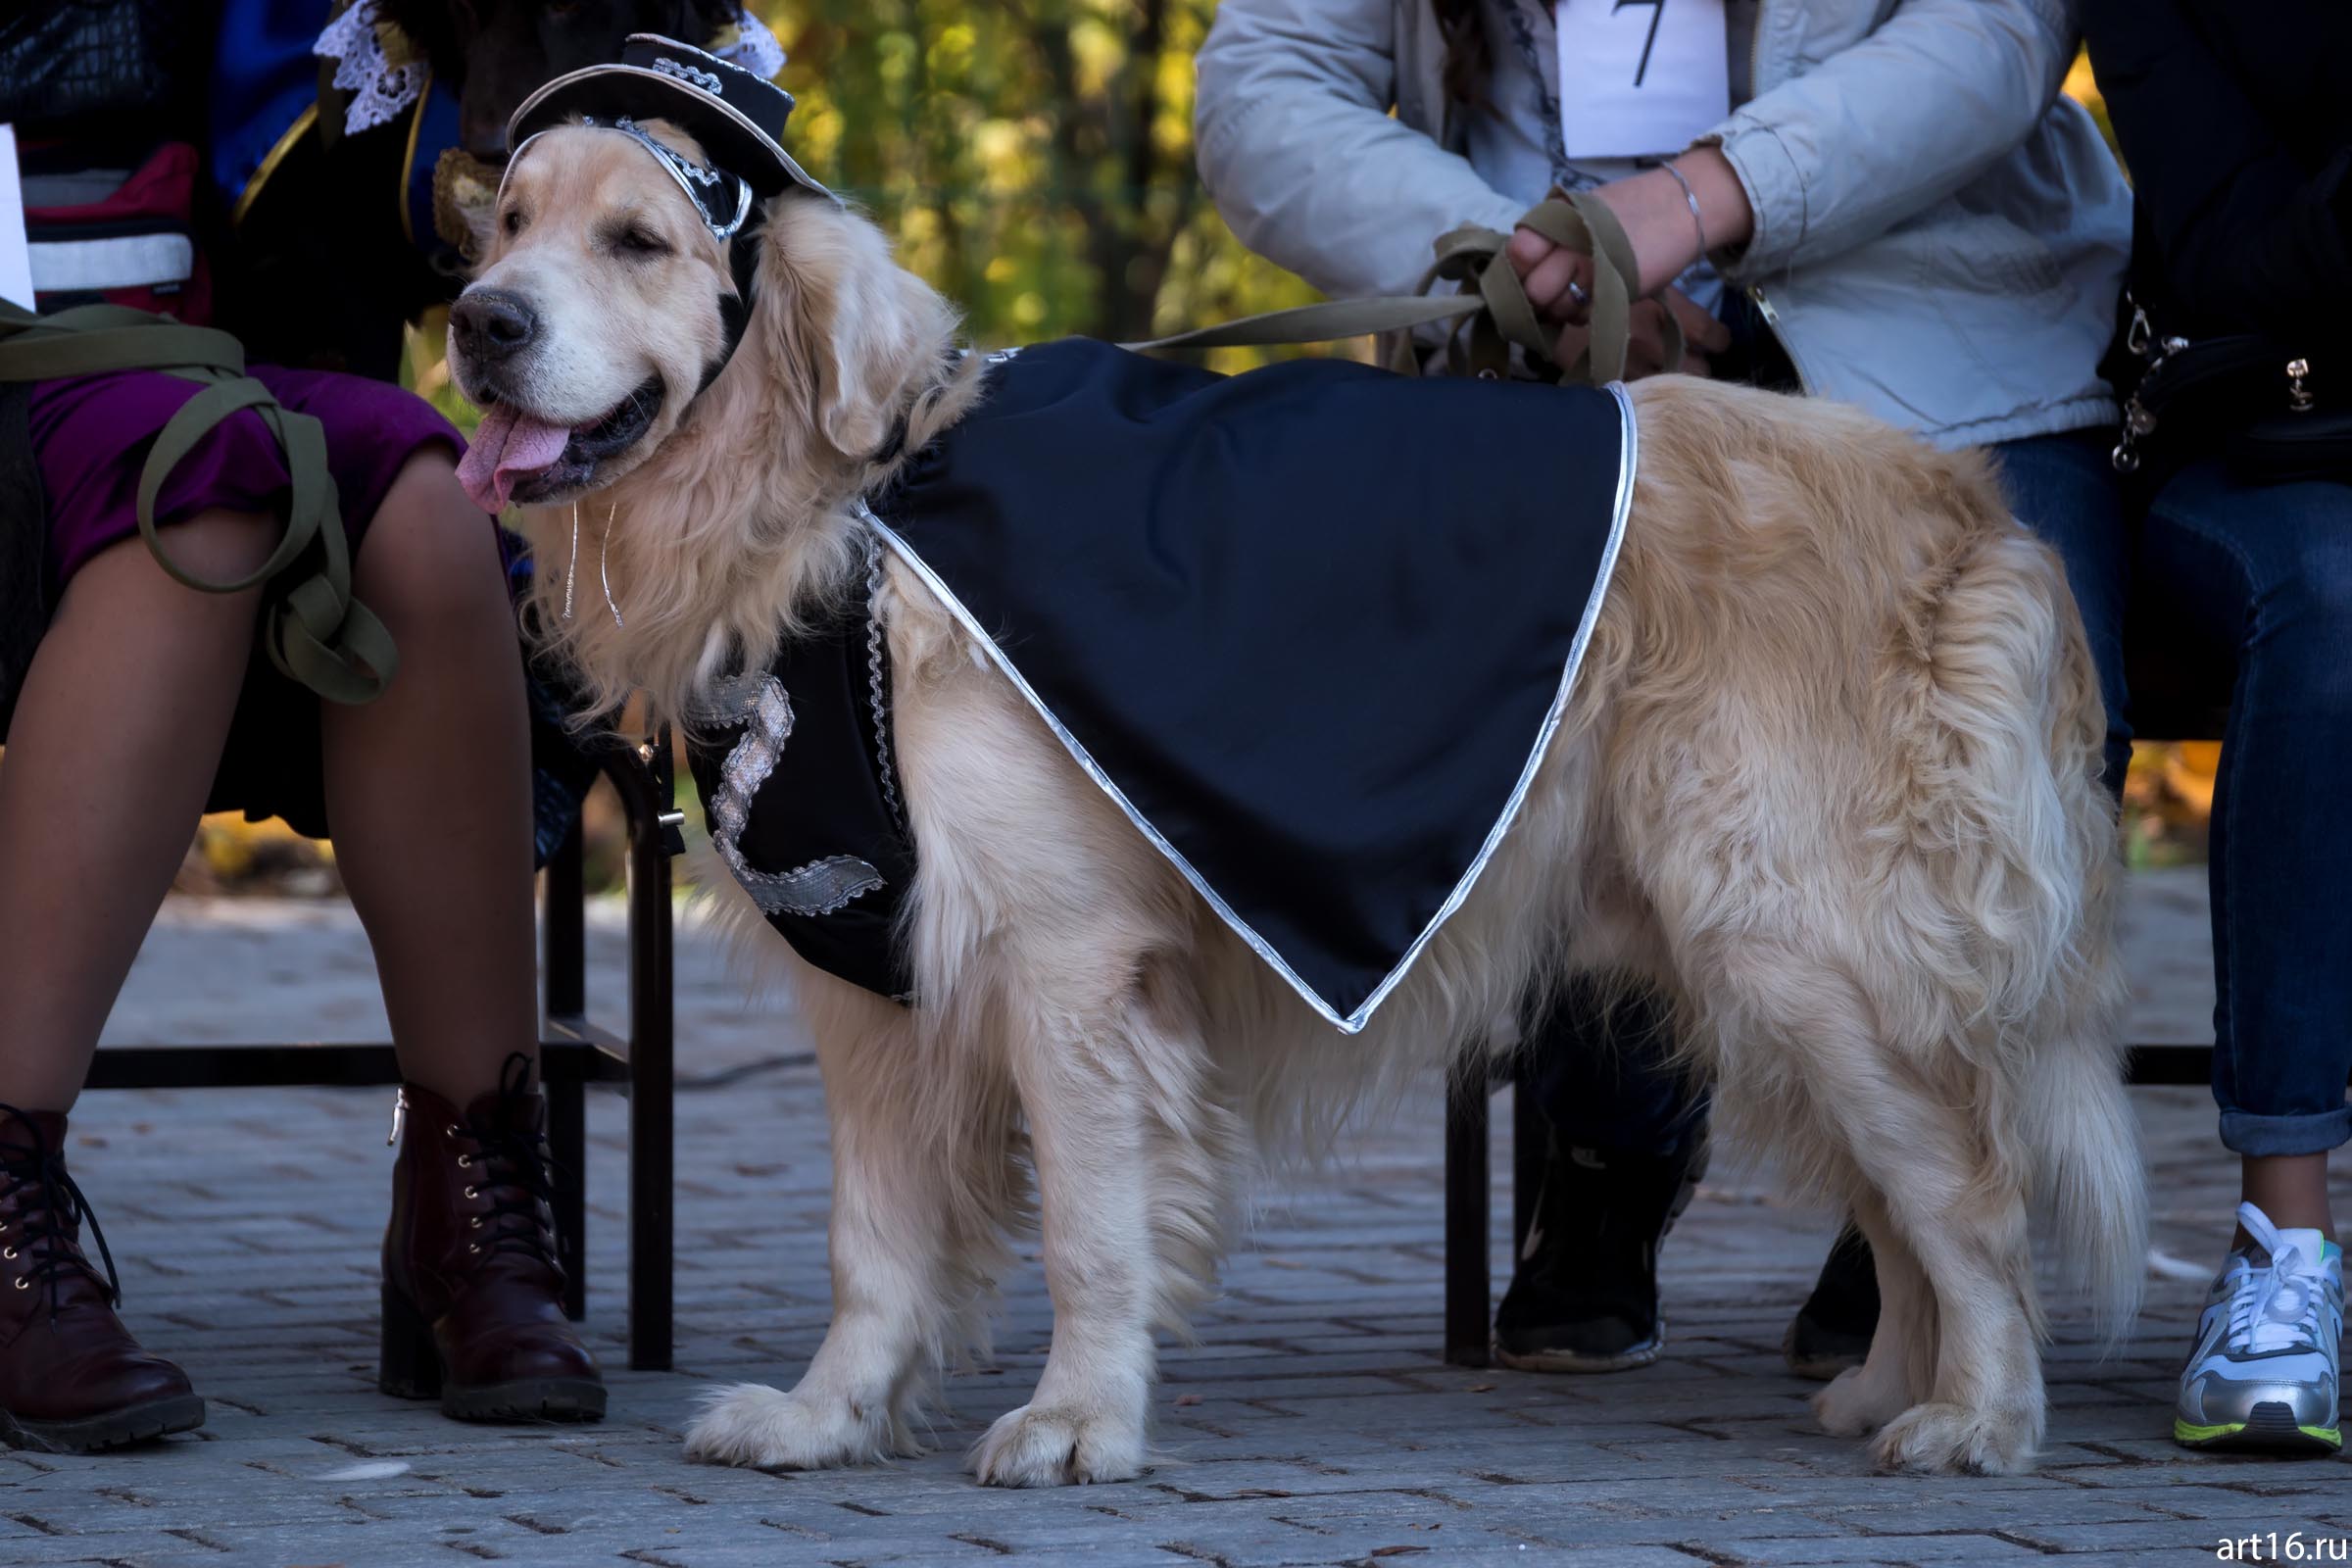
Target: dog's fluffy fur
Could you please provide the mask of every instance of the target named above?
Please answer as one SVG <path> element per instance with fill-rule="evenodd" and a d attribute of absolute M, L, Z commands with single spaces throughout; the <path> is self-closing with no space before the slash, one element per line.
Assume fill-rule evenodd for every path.
<path fill-rule="evenodd" d="M 905 1008 L 801 965 L 774 937 L 819 1049 L 833 1136 L 833 1326 L 797 1388 L 717 1390 L 687 1440 L 694 1457 L 766 1467 L 841 1465 L 913 1450 L 912 1418 L 944 1358 L 980 1342 L 1007 1228 L 1038 1202 L 1055 1329 L 1034 1396 L 994 1424 L 972 1457 L 981 1480 L 1015 1486 L 1124 1479 L 1144 1466 L 1155 1330 L 1178 1331 L 1209 1287 L 1251 1145 L 1289 1146 L 1487 1042 L 1491 1022 L 1570 971 L 1629 977 L 1671 1003 L 1690 1068 L 1714 1086 L 1717 1124 L 1856 1216 L 1877 1253 L 1885 1309 L 1868 1360 L 1818 1396 L 1819 1418 L 1895 1468 L 2011 1472 L 2029 1463 L 2045 1418 L 2027 1202 L 2041 1201 L 2111 1324 L 2131 1308 L 2142 1251 L 2144 1195 L 2117 1059 L 2113 810 L 2097 780 L 2103 715 L 2082 630 L 2055 558 L 2012 523 L 1981 460 L 1937 453 L 1854 412 L 1681 377 L 1635 387 L 1642 458 L 1624 546 L 1568 717 L 1493 865 L 1362 1035 L 1346 1039 L 1319 1020 L 1228 930 L 1095 787 L 920 583 L 894 565 L 879 601 L 894 663 L 897 741 L 921 863 L 905 929 L 920 1004 Z M 869 459 L 905 417 L 911 451 L 970 406 L 978 367 L 949 357 L 955 317 L 856 212 L 798 197 L 771 204 L 751 332 L 719 380 L 682 409 L 716 339 L 722 261 L 662 171 L 622 138 L 577 129 L 544 137 L 509 181 L 512 215 L 482 281 L 536 303 L 541 341 L 505 366 L 456 364 L 461 386 L 582 421 L 657 371 L 671 391 L 645 439 L 595 473 L 587 549 L 610 518 L 609 573 L 626 617 L 556 614 L 568 514 L 542 511 L 541 619 L 608 704 L 639 690 L 684 722 L 727 661 L 763 662 L 818 609 L 860 586 L 850 503 L 885 475 Z M 598 237 L 617 210 L 664 215 L 672 256 L 618 255 Z"/>

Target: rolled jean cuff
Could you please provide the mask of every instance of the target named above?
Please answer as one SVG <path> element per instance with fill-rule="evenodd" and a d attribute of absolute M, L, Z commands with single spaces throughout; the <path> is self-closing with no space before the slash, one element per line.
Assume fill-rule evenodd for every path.
<path fill-rule="evenodd" d="M 2352 1140 L 2352 1106 L 2342 1106 L 2328 1111 L 2289 1115 L 2265 1115 L 2239 1110 L 2223 1110 L 2220 1116 L 2220 1138 L 2225 1147 L 2237 1154 L 2255 1156 L 2287 1156 L 2328 1152 Z"/>

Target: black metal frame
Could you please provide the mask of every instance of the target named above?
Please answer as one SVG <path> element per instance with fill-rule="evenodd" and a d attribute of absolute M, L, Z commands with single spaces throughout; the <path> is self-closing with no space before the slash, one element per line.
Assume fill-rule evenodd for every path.
<path fill-rule="evenodd" d="M 586 1017 L 585 895 L 581 836 L 576 824 L 546 868 L 541 1071 L 549 1102 L 550 1151 L 562 1172 L 554 1213 L 567 1275 L 565 1309 L 574 1319 L 585 1313 L 585 1087 L 592 1083 L 615 1085 L 629 1097 L 629 1366 L 639 1370 L 667 1370 L 672 1352 L 673 1139 L 673 962 L 670 860 L 681 847 L 668 733 L 665 729 L 636 744 L 614 736 L 599 749 L 598 763 L 619 795 L 628 825 L 629 1022 L 626 1036 L 612 1035 Z M 390 1044 L 273 1043 L 107 1047 L 98 1052 L 86 1086 L 91 1089 L 140 1089 L 389 1086 L 401 1081 Z"/>
<path fill-rule="evenodd" d="M 1476 1368 L 1490 1365 L 1493 1298 L 1489 1249 L 1491 1175 L 1490 1101 L 1496 1082 L 1475 1069 L 1454 1074 L 1447 1085 L 1445 1142 L 1446 1198 L 1444 1354 L 1449 1364 Z M 1545 1134 L 1533 1096 L 1515 1079 L 1509 1081 L 1514 1122 L 1513 1237 L 1526 1237 L 1541 1180 Z M 2193 1086 L 2210 1082 L 2212 1047 L 2173 1044 L 2139 1044 L 2131 1047 L 2127 1081 L 2133 1085 Z M 2190 703 L 2164 704 L 2135 697 L 2135 715 L 2144 735 L 2206 739 L 2222 737 L 2227 711 Z M 2163 686 L 2142 687 L 2134 671 L 2134 692 Z"/>

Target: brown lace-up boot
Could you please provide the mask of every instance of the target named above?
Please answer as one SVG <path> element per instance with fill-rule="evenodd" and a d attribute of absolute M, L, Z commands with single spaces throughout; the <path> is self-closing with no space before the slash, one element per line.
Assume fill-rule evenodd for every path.
<path fill-rule="evenodd" d="M 398 1144 L 392 1214 L 384 1246 L 383 1337 L 379 1386 L 386 1394 L 413 1398 L 439 1397 L 444 1414 L 464 1420 L 598 1420 L 608 1399 L 596 1363 L 564 1316 L 553 1217 L 544 1098 L 532 1084 L 528 1057 L 510 1055 L 498 1090 L 481 1095 L 462 1112 L 430 1091 L 404 1085 L 393 1136 Z"/>
<path fill-rule="evenodd" d="M 0 1440 L 12 1446 L 53 1452 L 87 1452 L 135 1443 L 203 1425 L 206 1407 L 179 1367 L 143 1350 L 113 1311 L 121 1294 L 105 1240 L 65 1164 L 67 1117 L 59 1112 L 27 1112 L 0 1103 Z M 105 1262 L 105 1278 L 82 1253 L 77 1233 L 86 1217 Z"/>

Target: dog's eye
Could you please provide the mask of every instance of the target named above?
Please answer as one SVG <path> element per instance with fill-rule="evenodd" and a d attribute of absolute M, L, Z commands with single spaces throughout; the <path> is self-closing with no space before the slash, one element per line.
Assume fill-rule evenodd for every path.
<path fill-rule="evenodd" d="M 642 227 L 632 225 L 618 231 L 614 238 L 614 247 L 624 253 L 647 257 L 662 256 L 669 253 L 670 247 L 662 237 Z"/>
<path fill-rule="evenodd" d="M 517 234 L 523 225 L 523 217 L 519 209 L 508 209 L 502 220 L 505 232 L 510 236 Z"/>

